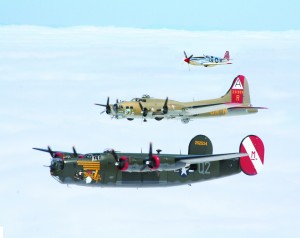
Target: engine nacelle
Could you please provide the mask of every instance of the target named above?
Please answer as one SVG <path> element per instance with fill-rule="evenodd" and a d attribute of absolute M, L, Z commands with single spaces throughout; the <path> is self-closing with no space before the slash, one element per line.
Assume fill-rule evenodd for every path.
<path fill-rule="evenodd" d="M 148 166 L 151 170 L 155 170 L 159 169 L 160 165 L 160 158 L 156 155 L 152 155 L 151 160 L 146 162 L 146 163 Z M 148 162 L 150 163 L 147 164 L 147 162 Z"/>
<path fill-rule="evenodd" d="M 129 161 L 128 157 L 124 156 L 122 156 L 117 160 L 119 160 L 116 164 L 118 169 L 121 171 L 127 171 L 129 167 Z"/>
<path fill-rule="evenodd" d="M 151 158 L 151 160 L 147 159 L 144 160 L 131 157 L 122 156 L 118 158 L 118 160 L 115 164 L 118 169 L 119 170 L 123 172 L 147 172 L 157 170 L 161 169 L 160 168 L 161 162 L 160 158 L 156 155 L 152 155 Z"/>

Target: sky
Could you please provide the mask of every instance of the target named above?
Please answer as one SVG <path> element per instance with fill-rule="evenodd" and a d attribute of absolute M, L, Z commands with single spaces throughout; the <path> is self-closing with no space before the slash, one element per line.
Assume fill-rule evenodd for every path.
<path fill-rule="evenodd" d="M 152 26 L 149 15 L 136 12 L 144 19 L 138 22 L 132 22 L 135 11 L 143 6 L 138 4 L 133 8 L 117 4 L 100 3 L 111 7 L 101 15 L 111 16 L 106 22 L 95 14 L 95 8 L 87 7 L 88 3 L 71 5 L 66 1 L 48 3 L 46 10 L 40 11 L 37 1 L 27 2 L 8 1 L 3 3 L 0 14 L 0 152 L 0 189 L 1 193 L 0 212 L 0 227 L 3 227 L 4 237 L 18 237 L 26 235 L 33 237 L 80 237 L 88 235 L 135 237 L 151 233 L 158 237 L 197 237 L 201 236 L 222 237 L 299 237 L 300 164 L 297 154 L 300 115 L 298 110 L 300 69 L 296 65 L 300 50 L 300 30 L 290 15 L 296 7 L 283 11 L 293 4 L 288 1 L 285 6 L 274 6 L 274 11 L 268 11 L 267 20 L 282 7 L 281 28 L 278 19 L 268 25 L 259 24 L 254 15 L 267 9 L 264 5 L 249 12 L 254 23 L 242 26 L 236 17 L 234 22 L 225 17 L 222 23 L 201 28 L 197 27 L 198 18 L 191 23 L 181 21 L 182 17 L 215 11 L 216 15 L 224 17 L 224 8 L 219 5 L 216 11 L 210 3 L 203 5 L 192 1 L 187 5 L 178 4 L 178 11 L 168 15 L 169 24 L 161 18 L 171 4 L 148 4 L 153 9 L 162 8 Z M 125 152 L 147 151 L 150 142 L 165 153 L 187 153 L 188 142 L 197 134 L 206 134 L 214 144 L 214 153 L 237 152 L 241 141 L 247 134 L 256 134 L 264 140 L 266 152 L 264 169 L 256 176 L 248 176 L 241 174 L 218 180 L 170 188 L 132 189 L 90 188 L 62 185 L 51 178 L 48 168 L 42 166 L 51 163 L 48 154 L 32 150 L 33 147 L 45 147 L 49 145 L 56 150 L 70 151 L 74 144 L 80 153 L 99 152 L 109 147 Z M 147 121 L 112 120 L 105 114 L 99 115 L 103 109 L 92 104 L 106 102 L 106 98 L 128 100 L 146 93 L 154 97 L 176 99 L 180 101 L 198 100 L 219 97 L 227 91 L 235 77 L 240 74 L 246 75 L 250 86 L 251 101 L 254 106 L 265 106 L 269 108 L 254 115 L 248 116 L 195 120 L 186 125 L 177 120 Z M 211 68 L 191 67 L 190 72 L 183 60 L 183 49 L 188 53 L 222 55 L 229 49 L 233 61 L 233 65 Z M 83 14 L 74 19 L 75 7 L 85 12 L 88 8 L 92 12 L 88 22 Z M 245 11 L 245 6 L 238 6 L 232 2 L 227 6 L 229 13 Z M 49 13 L 60 8 L 55 18 Z"/>
<path fill-rule="evenodd" d="M 279 31 L 282 30 L 292 30 L 299 29 L 300 25 L 298 11 L 300 4 L 298 0 L 274 1 L 264 1 L 254 0 L 250 1 L 224 0 L 205 1 L 193 0 L 186 1 L 178 0 L 168 0 L 164 1 L 156 0 L 149 1 L 129 0 L 125 1 L 119 0 L 112 1 L 100 0 L 86 0 L 83 2 L 79 0 L 1 0 L 0 17 L 0 24 L 9 25 L 13 24 L 18 25 L 36 25 L 56 27 L 87 25 L 126 27 L 159 29 L 164 28 L 171 29 L 194 30 L 271 30 Z"/>

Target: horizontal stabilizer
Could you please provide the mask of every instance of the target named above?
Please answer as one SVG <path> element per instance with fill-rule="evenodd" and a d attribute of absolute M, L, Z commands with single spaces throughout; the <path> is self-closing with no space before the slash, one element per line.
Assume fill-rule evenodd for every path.
<path fill-rule="evenodd" d="M 269 109 L 266 107 L 259 107 L 245 106 L 237 106 L 235 107 L 231 107 L 227 108 L 230 110 L 241 109 Z"/>
<path fill-rule="evenodd" d="M 239 106 L 243 104 L 237 103 L 218 103 L 216 104 L 198 105 L 190 107 L 183 108 L 184 111 L 188 114 L 193 114 L 193 115 L 197 114 L 208 113 L 214 111 L 221 110 L 238 107 Z"/>

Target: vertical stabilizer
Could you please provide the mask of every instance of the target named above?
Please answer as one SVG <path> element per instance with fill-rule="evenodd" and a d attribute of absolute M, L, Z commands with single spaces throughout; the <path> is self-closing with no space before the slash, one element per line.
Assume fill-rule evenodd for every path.
<path fill-rule="evenodd" d="M 242 140 L 240 147 L 240 153 L 246 153 L 249 155 L 240 158 L 240 166 L 243 172 L 248 175 L 255 175 L 259 173 L 263 167 L 264 161 L 264 145 L 262 140 L 257 136 L 253 135 L 249 135 Z"/>
<path fill-rule="evenodd" d="M 210 140 L 207 136 L 203 135 L 197 135 L 190 141 L 189 145 L 188 154 L 191 155 L 199 155 L 212 154 L 213 152 L 213 148 L 212 144 Z"/>
<path fill-rule="evenodd" d="M 233 81 L 233 82 L 230 88 L 227 92 L 222 98 L 223 98 L 224 102 L 229 103 L 236 103 L 243 104 L 247 106 L 251 105 L 250 104 L 250 99 L 249 88 L 248 83 L 246 77 L 242 75 L 238 75 Z"/>
<path fill-rule="evenodd" d="M 228 60 L 229 62 L 230 58 L 229 51 L 226 51 L 224 55 L 224 59 Z"/>

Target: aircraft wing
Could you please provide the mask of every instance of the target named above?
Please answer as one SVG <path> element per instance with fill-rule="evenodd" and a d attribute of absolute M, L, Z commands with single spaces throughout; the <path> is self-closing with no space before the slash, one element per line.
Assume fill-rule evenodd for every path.
<path fill-rule="evenodd" d="M 211 62 L 205 62 L 201 64 L 204 66 L 210 67 L 219 65 L 232 64 L 232 63 L 227 61 L 225 62 L 217 62 L 219 63 Z"/>
<path fill-rule="evenodd" d="M 51 149 L 49 146 L 47 149 L 37 148 L 32 148 L 32 149 L 40 151 L 49 153 L 51 156 L 52 157 L 71 158 L 69 157 L 80 157 L 84 156 L 82 154 L 78 154 L 73 146 L 73 153 L 71 152 L 55 151 L 51 150 Z"/>
<path fill-rule="evenodd" d="M 194 56 L 190 59 L 192 60 L 196 60 L 203 59 L 206 57 L 204 56 Z"/>
<path fill-rule="evenodd" d="M 187 164 L 194 164 L 206 162 L 210 162 L 223 160 L 227 160 L 241 157 L 245 156 L 249 156 L 248 155 L 247 153 L 226 153 L 228 154 L 202 155 L 192 155 L 178 156 L 174 159 L 178 162 L 183 162 Z"/>
<path fill-rule="evenodd" d="M 32 148 L 32 149 L 44 152 L 53 153 L 62 153 L 66 154 L 70 152 L 56 151 L 51 151 L 53 150 L 49 151 L 49 149 L 36 148 Z"/>
<path fill-rule="evenodd" d="M 183 108 L 183 111 L 187 113 L 186 114 L 190 115 L 194 115 L 198 114 L 207 113 L 213 111 L 220 110 L 237 107 L 243 104 L 233 103 L 219 103 L 217 104 L 197 105 L 189 107 Z"/>
<path fill-rule="evenodd" d="M 202 65 L 205 66 L 215 66 L 220 63 L 208 62 L 203 62 Z"/>

